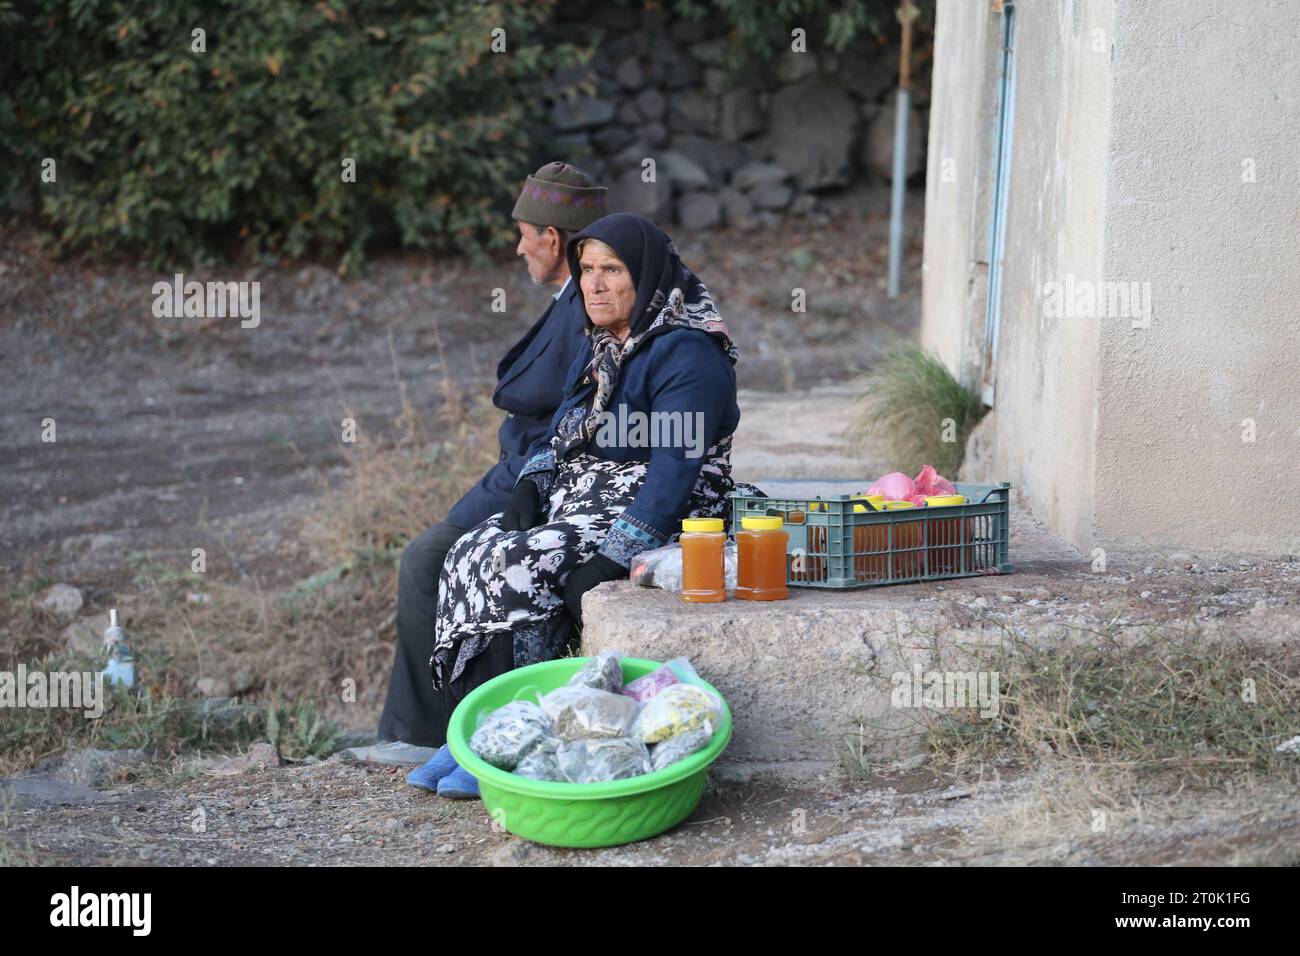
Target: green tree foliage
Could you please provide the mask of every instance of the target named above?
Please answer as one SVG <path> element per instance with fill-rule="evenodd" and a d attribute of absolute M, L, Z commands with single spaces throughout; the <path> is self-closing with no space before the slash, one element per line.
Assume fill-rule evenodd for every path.
<path fill-rule="evenodd" d="M 119 0 L 0 0 L 0 206 L 38 209 L 59 250 L 142 251 L 158 265 L 212 260 L 229 255 L 339 254 L 346 266 L 358 263 L 368 244 L 384 240 L 412 248 L 476 251 L 505 239 L 499 205 L 518 187 L 530 159 L 531 125 L 546 103 L 538 94 L 538 79 L 584 55 L 576 46 L 544 36 L 554 4 L 529 0 L 169 0 L 152 4 Z M 41 183 L 43 159 L 56 161 L 57 183 Z M 492 52 L 493 30 L 503 29 L 506 52 Z M 356 160 L 356 182 L 343 181 L 346 158 Z M 206 53 L 193 50 L 198 29 L 205 32 Z"/>
<path fill-rule="evenodd" d="M 898 0 L 714 0 L 673 0 L 672 8 L 683 17 L 694 19 L 718 17 L 731 26 L 734 50 L 746 56 L 767 56 L 789 46 L 791 29 L 801 27 L 808 31 L 809 43 L 823 43 L 833 51 L 843 51 L 855 41 L 871 37 L 880 38 L 897 34 Z M 914 0 L 923 25 L 932 25 L 935 0 Z"/>

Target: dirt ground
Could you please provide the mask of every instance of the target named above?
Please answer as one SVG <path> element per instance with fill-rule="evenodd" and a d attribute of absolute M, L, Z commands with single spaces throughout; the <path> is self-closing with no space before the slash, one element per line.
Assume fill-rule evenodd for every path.
<path fill-rule="evenodd" d="M 1278 783 L 1249 785 L 1246 789 L 1174 794 L 1160 790 L 1117 807 L 1095 795 L 1076 795 L 1049 771 L 960 778 L 925 772 L 800 788 L 770 780 L 714 779 L 694 813 L 678 828 L 644 843 L 597 850 L 570 850 L 536 845 L 494 829 L 480 802 L 451 802 L 404 785 L 403 771 L 351 763 L 337 755 L 324 762 L 222 775 L 220 760 L 175 789 L 134 788 L 84 793 L 76 805 L 57 807 L 37 801 L 9 812 L 1 847 L 13 862 L 47 864 L 207 866 L 260 865 L 656 866 L 671 865 L 1292 865 L 1300 863 L 1300 793 Z"/>

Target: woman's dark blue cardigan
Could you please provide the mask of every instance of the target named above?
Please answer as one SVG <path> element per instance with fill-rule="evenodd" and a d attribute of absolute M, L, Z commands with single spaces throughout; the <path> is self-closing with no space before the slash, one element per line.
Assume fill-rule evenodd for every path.
<path fill-rule="evenodd" d="M 734 366 L 716 337 L 699 330 L 677 327 L 650 337 L 633 352 L 621 369 L 618 382 L 605 410 L 611 414 L 674 412 L 693 416 L 692 423 L 702 421 L 702 438 L 698 447 L 627 447 L 592 439 L 585 451 L 607 460 L 648 462 L 646 477 L 633 502 L 614 523 L 599 551 L 627 568 L 634 554 L 665 544 L 677 531 L 707 454 L 695 455 L 735 432 L 739 419 Z M 589 338 L 582 344 L 566 378 L 564 397 L 552 420 L 550 434 L 533 445 L 519 478 L 535 481 L 546 497 L 554 480 L 555 459 L 549 441 L 566 415 L 583 416 L 595 385 L 586 372 L 593 356 Z"/>

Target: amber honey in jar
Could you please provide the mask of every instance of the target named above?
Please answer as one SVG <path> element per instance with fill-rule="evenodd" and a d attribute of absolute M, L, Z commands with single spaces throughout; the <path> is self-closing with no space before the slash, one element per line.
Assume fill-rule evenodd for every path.
<path fill-rule="evenodd" d="M 922 570 L 921 545 L 921 522 L 917 521 L 881 525 L 881 549 L 889 551 L 880 558 L 882 571 L 893 580 L 919 576 Z M 889 511 L 915 509 L 915 505 L 912 501 L 886 500 L 882 502 L 884 509 Z"/>
<path fill-rule="evenodd" d="M 783 529 L 782 519 L 778 516 L 747 516 L 742 518 L 742 530 L 735 534 L 738 553 L 738 574 L 735 598 L 762 601 L 787 599 L 786 559 L 789 536 Z"/>
<path fill-rule="evenodd" d="M 726 601 L 724 550 L 726 538 L 723 519 L 718 518 L 683 519 L 680 540 L 682 551 L 683 572 L 681 600 L 690 603 L 715 603 Z"/>
<path fill-rule="evenodd" d="M 880 525 L 864 524 L 855 524 L 854 529 L 854 576 L 856 580 L 861 581 L 876 579 L 883 576 L 879 571 L 879 556 L 871 553 L 883 550 L 878 532 Z M 883 495 L 852 495 L 854 514 L 860 514 L 882 510 Z"/>
<path fill-rule="evenodd" d="M 927 522 L 929 530 L 929 545 L 927 549 L 930 571 L 934 573 L 947 574 L 959 573 L 973 569 L 974 562 L 973 543 L 974 528 L 972 519 L 950 518 L 939 519 L 937 515 Z M 945 496 L 926 496 L 927 510 L 965 504 L 966 500 L 962 495 Z"/>
<path fill-rule="evenodd" d="M 808 579 L 805 559 L 800 556 L 791 555 L 789 567 L 789 581 L 801 582 Z M 788 511 L 784 513 L 784 524 L 807 525 L 804 511 Z"/>
<path fill-rule="evenodd" d="M 809 522 L 807 534 L 808 547 L 804 559 L 804 572 L 800 580 L 818 582 L 826 581 L 827 576 L 829 547 L 827 526 L 823 525 L 815 525 Z M 829 509 L 824 501 L 810 501 L 807 506 L 810 513 L 825 512 Z"/>

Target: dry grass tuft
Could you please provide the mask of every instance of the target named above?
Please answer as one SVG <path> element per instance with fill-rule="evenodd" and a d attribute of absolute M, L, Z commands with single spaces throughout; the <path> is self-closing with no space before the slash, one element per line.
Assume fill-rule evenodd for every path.
<path fill-rule="evenodd" d="M 894 349 L 867 375 L 862 412 L 852 434 L 859 440 L 882 441 L 898 470 L 915 475 L 925 464 L 932 464 L 942 475 L 951 477 L 957 474 L 964 456 L 967 436 L 985 413 L 979 397 L 961 385 L 940 360 L 913 343 L 907 342 Z"/>

